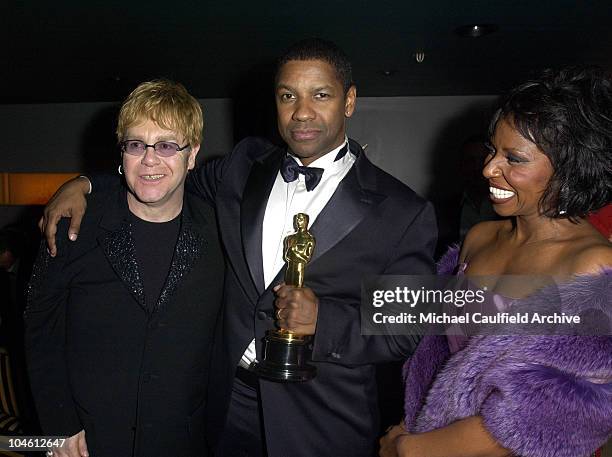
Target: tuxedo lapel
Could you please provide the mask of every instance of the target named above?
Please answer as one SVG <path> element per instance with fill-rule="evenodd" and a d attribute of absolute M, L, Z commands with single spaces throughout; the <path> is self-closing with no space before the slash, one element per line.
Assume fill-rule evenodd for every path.
<path fill-rule="evenodd" d="M 243 194 L 241 206 L 241 234 L 244 252 L 252 279 L 260 295 L 265 290 L 264 281 L 262 251 L 262 241 L 263 221 L 268 198 L 277 175 L 283 155 L 282 151 L 278 150 L 253 163 Z"/>
<path fill-rule="evenodd" d="M 331 199 L 323 209 L 310 229 L 315 238 L 316 243 L 311 263 L 317 260 L 344 238 L 362 221 L 372 207 L 384 200 L 385 196 L 375 192 L 375 176 L 374 168 L 365 156 L 360 146 L 351 140 L 350 150 L 357 155 L 357 159 L 353 167 L 338 186 Z"/>

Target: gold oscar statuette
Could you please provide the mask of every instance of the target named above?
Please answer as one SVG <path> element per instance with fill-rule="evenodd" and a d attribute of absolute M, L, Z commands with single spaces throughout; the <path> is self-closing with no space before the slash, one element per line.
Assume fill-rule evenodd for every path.
<path fill-rule="evenodd" d="M 281 382 L 308 381 L 316 375 L 316 368 L 307 363 L 310 358 L 310 344 L 312 337 L 308 335 L 300 335 L 282 328 L 268 331 L 265 338 L 264 358 L 258 365 L 256 370 L 260 377 Z M 314 236 L 308 231 L 309 216 L 304 213 L 298 213 L 293 217 L 293 222 L 296 232 L 284 238 L 284 259 L 286 263 L 285 284 L 296 287 L 303 288 L 306 266 L 312 256 L 316 244 Z"/>

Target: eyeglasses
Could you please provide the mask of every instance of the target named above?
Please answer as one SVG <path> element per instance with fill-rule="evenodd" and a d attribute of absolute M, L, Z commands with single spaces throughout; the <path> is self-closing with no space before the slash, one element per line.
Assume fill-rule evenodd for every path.
<path fill-rule="evenodd" d="M 127 140 L 120 143 L 121 150 L 126 153 L 131 155 L 138 156 L 144 154 L 146 149 L 150 147 L 153 148 L 157 155 L 161 157 L 170 157 L 183 150 L 189 147 L 189 144 L 182 147 L 173 142 L 163 141 L 156 142 L 155 144 L 151 145 L 139 140 Z"/>

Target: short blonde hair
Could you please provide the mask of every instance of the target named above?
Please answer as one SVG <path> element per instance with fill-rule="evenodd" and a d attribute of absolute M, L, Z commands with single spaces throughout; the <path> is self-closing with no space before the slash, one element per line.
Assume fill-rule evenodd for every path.
<path fill-rule="evenodd" d="M 183 136 L 184 140 L 191 146 L 201 145 L 203 128 L 203 116 L 200 104 L 180 83 L 162 79 L 142 83 L 131 92 L 122 105 L 119 114 L 116 134 L 119 141 L 124 141 L 128 128 L 144 120 L 150 119 L 164 129 L 174 131 Z"/>

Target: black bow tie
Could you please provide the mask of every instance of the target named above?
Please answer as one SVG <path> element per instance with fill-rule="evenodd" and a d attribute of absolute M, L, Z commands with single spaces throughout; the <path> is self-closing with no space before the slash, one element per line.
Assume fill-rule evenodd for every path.
<path fill-rule="evenodd" d="M 304 175 L 306 187 L 307 191 L 312 191 L 319 183 L 323 175 L 324 169 L 315 167 L 300 166 L 293 157 L 288 155 L 284 159 L 281 169 L 281 174 L 285 182 L 289 183 L 295 181 L 300 173 Z"/>
<path fill-rule="evenodd" d="M 294 158 L 288 155 L 285 158 L 281 167 L 281 175 L 286 183 L 295 181 L 300 173 L 305 176 L 305 182 L 307 191 L 313 190 L 319 183 L 323 175 L 324 169 L 315 167 L 300 166 Z M 348 143 L 346 143 L 338 152 L 334 160 L 337 161 L 341 159 L 348 151 Z"/>

